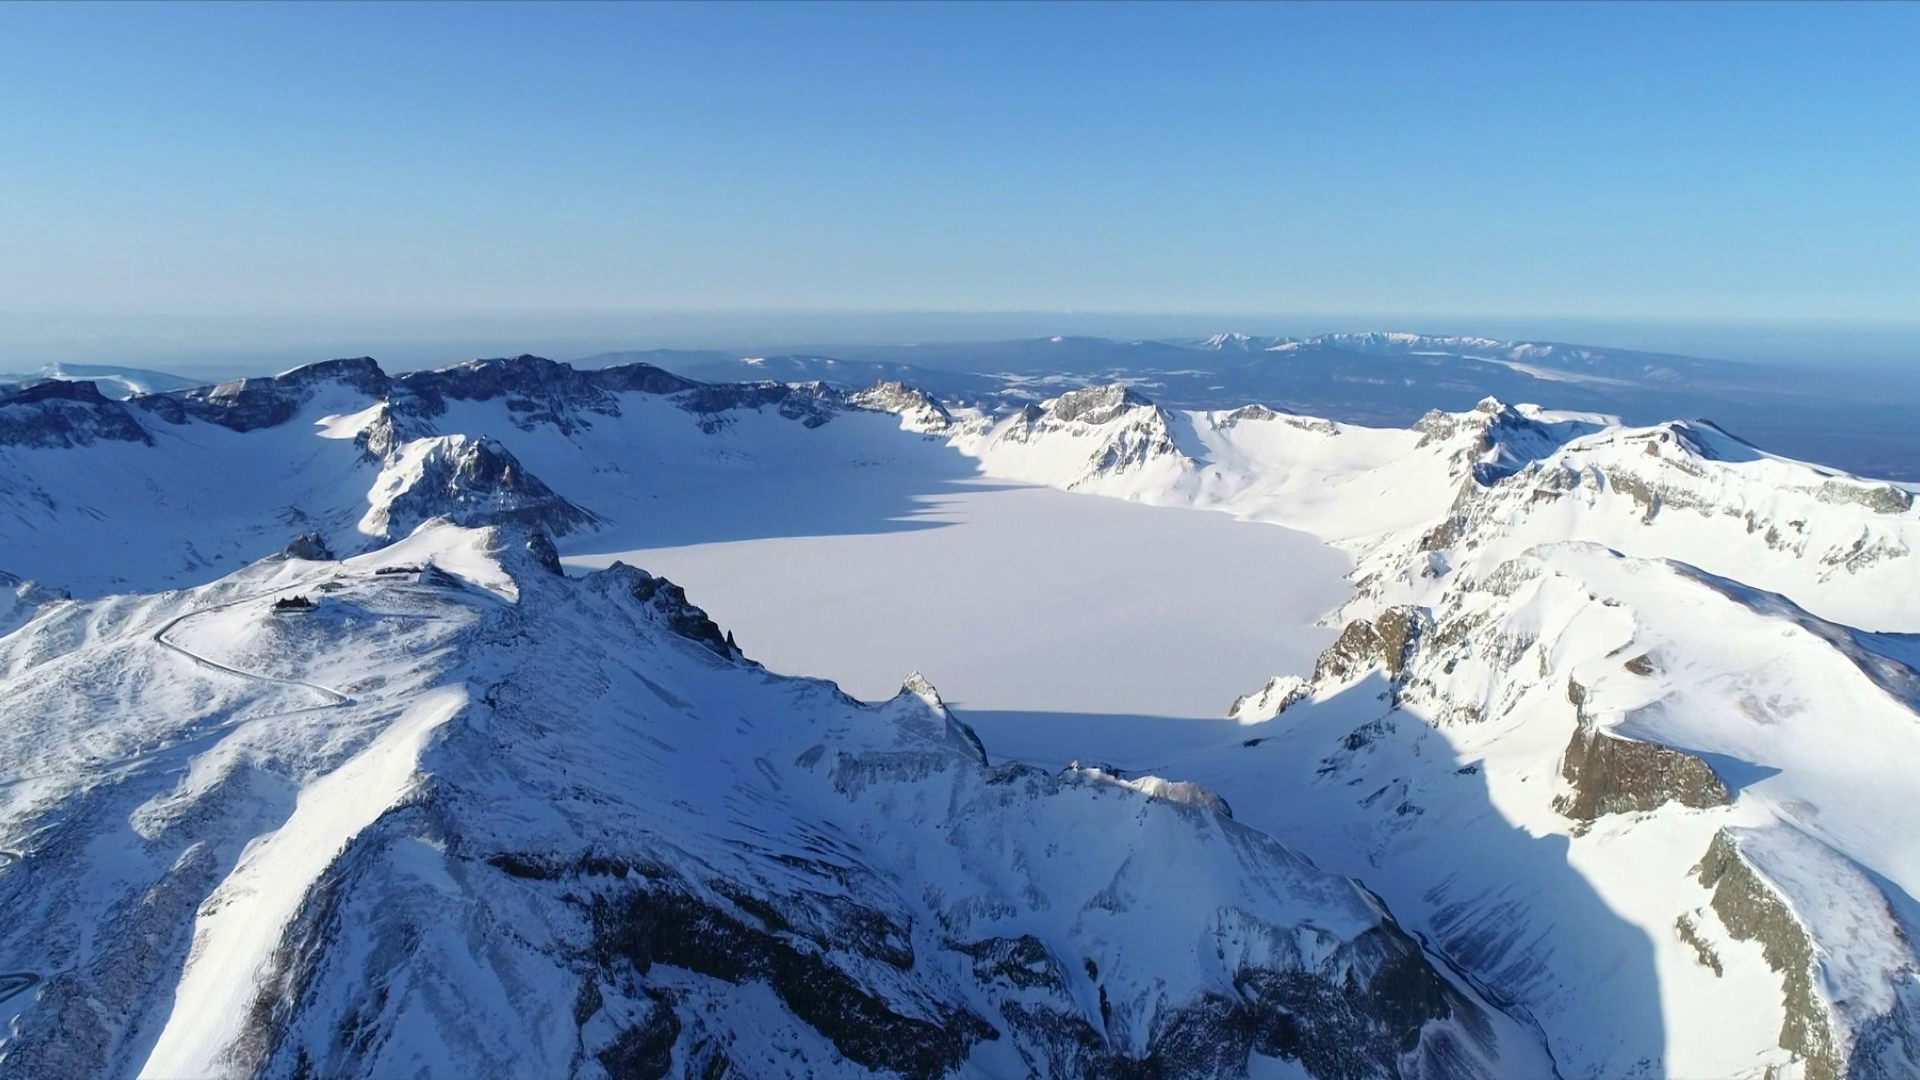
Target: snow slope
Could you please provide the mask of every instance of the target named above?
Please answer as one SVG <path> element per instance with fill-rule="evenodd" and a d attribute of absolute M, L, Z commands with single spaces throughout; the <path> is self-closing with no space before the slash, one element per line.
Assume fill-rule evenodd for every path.
<path fill-rule="evenodd" d="M 1920 520 L 1905 489 L 1766 455 L 1702 421 L 1626 429 L 1605 419 L 1484 403 L 1474 414 L 1433 414 L 1410 432 L 1369 431 L 1250 409 L 1233 414 L 1177 413 L 1107 391 L 1112 408 L 1087 417 L 1079 400 L 1007 418 L 964 417 L 957 443 L 994 473 L 1153 503 L 1205 507 L 1311 530 L 1355 553 L 1357 595 L 1342 608 L 1343 632 L 1307 678 L 1281 674 L 1234 707 L 1240 729 L 1209 747 L 1167 752 L 1081 732 L 1082 752 L 1199 781 L 1324 864 L 1359 874 L 1494 994 L 1537 1018 L 1567 1075 L 1907 1076 L 1920 1068 L 1920 965 L 1909 943 L 1919 855 L 1909 769 L 1920 729 L 1913 546 Z"/>
<path fill-rule="evenodd" d="M 1005 414 L 947 408 L 906 386 L 699 385 L 643 365 L 586 372 L 524 356 L 390 379 L 368 360 L 115 403 L 79 382 L 0 390 L 0 611 L 3 895 L 32 909 L 0 939 L 0 1008 L 17 1016 L 0 1071 L 358 1075 L 514 1060 L 577 1076 L 706 1068 L 722 1054 L 745 1073 L 1089 1075 L 1157 1060 L 1175 1076 L 1259 1073 L 1280 1057 L 1319 1076 L 1411 1071 L 1539 1075 L 1538 1036 L 1564 1076 L 1900 1077 L 1918 1071 L 1911 761 L 1920 656 L 1912 491 L 1763 453 L 1704 420 L 1647 425 L 1492 401 L 1395 430 L 1344 425 L 1252 405 L 1224 412 L 1162 409 L 1134 387 L 1094 386 Z M 638 551 L 709 588 L 751 652 L 881 691 L 880 669 L 957 670 L 965 700 L 957 720 L 922 679 L 880 708 L 755 666 L 672 585 L 617 564 L 568 583 L 547 534 L 581 567 Z M 1025 484 L 1216 512 L 1297 532 L 1038 492 Z M 1045 770 L 984 763 L 964 718 Z M 174 993 L 239 1003 L 245 1011 L 173 1009 Z M 538 529 L 527 545 L 444 521 Z M 1209 696 L 1226 717 L 1161 723 Z M 1375 893 L 1428 949 L 1385 931 Z M 273 614 L 273 598 L 317 594 L 316 610 Z M 284 556 L 219 573 L 301 534 Z M 1371 889 L 1329 882 L 1291 851 Z"/>
<path fill-rule="evenodd" d="M 918 675 L 885 704 L 860 704 L 826 683 L 775 676 L 744 658 L 675 585 L 624 565 L 568 580 L 540 535 L 432 522 L 393 548 L 341 563 L 276 557 L 191 591 L 54 603 L 0 642 L 0 740 L 21 771 L 0 788 L 0 839 L 16 860 L 0 871 L 0 959 L 41 981 L 8 1001 L 0 1076 L 722 1075 L 1092 1076 L 1142 1069 L 1184 1076 L 1242 1076 L 1284 1061 L 1312 1076 L 1535 1076 L 1551 1068 L 1531 1028 L 1501 1013 L 1398 929 L 1373 895 L 1243 825 L 1197 788 L 1086 770 L 997 766 Z M 291 594 L 316 601 L 305 611 L 274 610 Z M 399 564 L 438 567 L 435 573 L 380 573 Z"/>
<path fill-rule="evenodd" d="M 1920 608 L 1910 602 L 1920 518 L 1910 490 L 1763 453 L 1701 420 L 1627 429 L 1603 417 L 1484 402 L 1473 413 L 1432 413 L 1411 429 L 1373 429 L 1278 413 L 1256 405 L 1226 413 L 1165 410 L 1120 387 L 1095 387 L 1003 419 L 967 413 L 952 443 L 981 463 L 984 474 L 1155 504 L 1214 509 L 1307 531 L 1356 554 L 1361 591 L 1382 604 L 1419 599 L 1444 583 L 1437 553 L 1459 539 L 1494 561 L 1543 543 L 1579 538 L 1647 557 L 1676 558 L 1745 583 L 1787 594 L 1813 611 L 1855 625 L 1887 630 L 1920 629 Z M 1102 394 L 1110 407 L 1083 413 Z"/>

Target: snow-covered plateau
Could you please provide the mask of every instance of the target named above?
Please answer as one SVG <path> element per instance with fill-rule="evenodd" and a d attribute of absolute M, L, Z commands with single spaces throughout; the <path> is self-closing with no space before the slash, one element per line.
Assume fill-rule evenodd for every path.
<path fill-rule="evenodd" d="M 370 359 L 329 361 L 270 378 L 111 397 L 74 378 L 0 388 L 0 907 L 0 1077 L 672 1076 L 1897 1078 L 1920 1074 L 1920 818 L 1912 763 L 1920 759 L 1920 519 L 1911 489 L 1767 454 L 1702 419 L 1647 426 L 1493 400 L 1401 429 L 1359 427 L 1267 408 L 1169 410 L 1124 385 L 1095 385 L 1015 410 L 946 405 L 904 384 L 699 383 L 641 363 L 587 371 L 521 356 L 391 377 Z"/>

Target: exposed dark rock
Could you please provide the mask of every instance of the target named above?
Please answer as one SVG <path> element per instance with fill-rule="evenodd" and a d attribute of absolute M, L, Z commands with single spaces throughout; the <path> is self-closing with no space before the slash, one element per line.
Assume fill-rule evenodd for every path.
<path fill-rule="evenodd" d="M 1025 988 L 1049 993 L 1002 1001 L 1001 1012 L 1031 1070 L 1038 1075 L 1116 1080 L 1226 1080 L 1245 1076 L 1250 1053 L 1296 1061 L 1315 1077 L 1338 1080 L 1401 1076 L 1403 1062 L 1422 1046 L 1422 1032 L 1432 1020 L 1454 1018 L 1483 1052 L 1489 1048 L 1492 1026 L 1479 1007 L 1435 973 L 1416 944 L 1389 923 L 1356 939 L 1313 969 L 1242 968 L 1233 979 L 1238 996 L 1204 995 L 1189 1004 L 1161 1012 L 1141 1057 L 1123 1053 L 1065 994 L 1048 983 L 1028 983 Z M 1457 1047 L 1455 1056 L 1421 1075 L 1469 1077 L 1478 1075 L 1475 1054 Z M 1023 968 L 1059 967 L 1037 943 L 1005 945 L 996 939 L 993 956 L 1019 949 L 1028 956 Z M 1088 978 L 1098 981 L 1098 968 L 1087 962 Z M 1101 1026 L 1111 1023 L 1110 1011 L 1102 1010 Z M 989 968 L 989 976 L 1004 977 L 998 968 Z"/>
<path fill-rule="evenodd" d="M 320 534 L 311 532 L 299 535 L 283 549 L 282 554 L 289 558 L 311 561 L 333 561 L 336 557 Z"/>
<path fill-rule="evenodd" d="M 1577 727 L 1562 757 L 1561 774 L 1572 789 L 1555 797 L 1555 810 L 1573 820 L 1590 822 L 1606 814 L 1648 812 L 1670 801 L 1697 808 L 1732 805 L 1732 793 L 1702 758 L 1664 745 L 1621 738 L 1604 732 L 1585 712 L 1586 689 L 1570 680 L 1567 695 L 1576 707 Z"/>
<path fill-rule="evenodd" d="M 444 414 L 448 401 L 502 401 L 515 425 L 525 429 L 548 423 L 567 433 L 587 424 L 586 413 L 619 416 L 618 403 L 591 373 L 577 371 L 569 365 L 528 354 L 513 357 L 476 360 L 439 370 L 408 373 L 397 379 L 393 406 L 404 416 L 428 418 Z M 642 372 L 632 382 L 644 386 L 649 381 Z"/>
<path fill-rule="evenodd" d="M 1697 960 L 1719 977 L 1724 977 L 1724 966 L 1717 952 L 1699 935 L 1698 928 L 1691 918 L 1683 914 L 1677 918 L 1675 927 L 1678 937 L 1694 951 Z"/>
<path fill-rule="evenodd" d="M 1313 683 L 1340 682 L 1379 666 L 1392 679 L 1398 679 L 1409 665 L 1429 621 L 1423 610 L 1408 605 L 1385 610 L 1374 620 L 1361 619 L 1348 623 L 1334 642 L 1317 659 L 1312 678 Z"/>
<path fill-rule="evenodd" d="M 1785 1018 L 1778 1044 L 1804 1059 L 1807 1080 L 1838 1080 L 1844 1073 L 1825 1004 L 1815 992 L 1814 949 L 1810 938 L 1787 905 L 1747 863 L 1731 833 L 1719 830 L 1696 871 L 1701 885 L 1714 889 L 1711 905 L 1730 934 L 1738 940 L 1760 942 L 1767 964 L 1783 977 Z"/>
<path fill-rule="evenodd" d="M 984 983 L 1000 982 L 1019 988 L 1042 987 L 1065 994 L 1067 990 L 1066 982 L 1055 958 L 1038 939 L 1030 935 L 1022 935 L 1016 938 L 990 938 L 971 943 L 953 943 L 952 947 L 972 957 L 975 976 Z"/>
<path fill-rule="evenodd" d="M 938 1022 L 902 1014 L 828 959 L 825 946 L 860 953 L 868 945 L 856 935 L 817 945 L 755 928 L 723 907 L 676 887 L 641 889 L 616 898 L 596 894 L 591 904 L 595 949 L 603 964 L 622 959 L 644 975 L 656 963 L 675 966 L 728 982 L 765 981 L 795 1017 L 822 1034 L 849 1060 L 869 1068 L 916 1077 L 941 1077 L 958 1067 L 979 1040 L 999 1038 L 997 1030 L 960 1003 L 949 1004 Z"/>
<path fill-rule="evenodd" d="M 737 658 L 739 654 L 729 643 L 726 636 L 704 611 L 689 601 L 683 588 L 667 579 L 653 576 L 624 562 L 615 561 L 603 574 L 613 575 L 624 584 L 629 595 L 671 632 L 700 644 L 722 657 Z"/>
<path fill-rule="evenodd" d="M 1153 402 L 1127 387 L 1119 384 L 1109 384 L 1089 387 L 1062 395 L 1053 401 L 1047 412 L 1053 419 L 1063 422 L 1079 421 L 1093 425 L 1104 424 L 1116 418 L 1128 409 L 1138 407 L 1152 407 Z"/>
<path fill-rule="evenodd" d="M 670 1004 L 661 997 L 650 995 L 652 1005 L 643 1021 L 623 1029 L 613 1042 L 594 1055 L 612 1080 L 659 1080 L 667 1075 L 672 1065 L 674 1045 L 681 1033 L 681 1025 Z"/>
<path fill-rule="evenodd" d="M 564 576 L 564 570 L 557 551 L 552 541 L 544 531 L 535 528 L 525 542 L 525 548 L 539 566 L 555 576 Z"/>

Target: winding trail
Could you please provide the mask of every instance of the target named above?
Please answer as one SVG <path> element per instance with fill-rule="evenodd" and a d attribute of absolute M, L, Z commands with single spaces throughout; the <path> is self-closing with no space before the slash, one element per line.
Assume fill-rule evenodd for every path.
<path fill-rule="evenodd" d="M 0 1004 L 42 982 L 42 976 L 36 972 L 26 971 L 0 972 Z M 19 852 L 0 850 L 0 872 L 19 864 L 22 858 Z"/>
<path fill-rule="evenodd" d="M 311 586 L 335 576 L 327 575 L 183 613 L 169 620 L 149 636 L 154 643 L 212 671 L 253 681 L 298 688 L 318 694 L 325 700 L 314 706 L 271 715 L 284 716 L 354 705 L 355 698 L 320 684 L 246 671 L 210 658 L 169 640 L 167 634 L 188 620 Z M 43 981 L 43 975 L 33 971 L 0 972 L 0 1004 L 31 989 Z M 23 861 L 22 853 L 0 849 L 0 872 L 9 872 Z M 143 756 L 178 752 L 181 747 L 219 733 L 214 731 L 179 744 L 158 748 Z M 382 617 L 436 619 L 434 615 L 392 612 L 369 612 Z"/>
<path fill-rule="evenodd" d="M 183 656 L 200 665 L 215 671 L 256 681 L 300 688 L 314 692 L 327 699 L 320 709 L 354 704 L 354 698 L 319 684 L 249 672 L 217 661 L 168 640 L 165 635 L 187 620 L 305 587 L 327 579 L 317 578 L 185 613 L 170 620 L 150 635 L 154 642 Z"/>
<path fill-rule="evenodd" d="M 320 705 L 275 715 L 283 715 L 353 705 L 354 699 L 331 688 L 312 683 L 245 671 L 209 658 L 168 640 L 166 635 L 187 620 L 305 587 L 325 579 L 319 578 L 184 613 L 170 620 L 150 635 L 155 644 L 184 656 L 194 663 L 217 672 L 254 681 L 300 688 L 317 694 L 326 699 Z M 43 975 L 33 971 L 0 972 L 0 1004 L 32 989 L 43 981 Z M 0 872 L 9 872 L 23 861 L 21 853 L 0 850 Z M 153 752 L 177 752 L 179 745 L 162 748 Z"/>

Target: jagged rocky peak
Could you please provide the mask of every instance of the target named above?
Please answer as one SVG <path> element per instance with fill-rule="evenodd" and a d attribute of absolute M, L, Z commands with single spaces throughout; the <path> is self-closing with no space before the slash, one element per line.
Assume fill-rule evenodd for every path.
<path fill-rule="evenodd" d="M 48 448 L 72 448 L 102 441 L 151 443 L 151 437 L 122 403 L 102 395 L 92 381 L 48 380 L 0 387 L 0 446 Z"/>
<path fill-rule="evenodd" d="M 493 439 L 454 435 L 417 439 L 395 450 L 368 497 L 373 505 L 359 526 L 363 533 L 380 538 L 398 538 L 431 518 L 444 518 L 463 525 L 511 524 L 541 529 L 553 535 L 563 535 L 599 524 L 597 517 L 563 498 L 527 470 L 504 445 Z"/>
<path fill-rule="evenodd" d="M 953 418 L 946 408 L 925 391 L 900 381 L 882 380 L 865 389 L 849 395 L 847 399 L 852 406 L 899 415 L 909 426 L 922 431 L 944 430 L 954 424 Z"/>
<path fill-rule="evenodd" d="M 1046 414 L 1053 419 L 1062 422 L 1079 422 L 1096 426 L 1106 424 L 1134 408 L 1154 408 L 1154 403 L 1129 387 L 1118 383 L 1093 386 L 1064 394 L 1052 400 L 1046 407 Z"/>
<path fill-rule="evenodd" d="M 1488 487 L 1549 456 L 1574 439 L 1604 429 L 1603 421 L 1588 417 L 1546 418 L 1539 406 L 1527 405 L 1513 406 L 1489 396 L 1465 413 L 1430 411 L 1412 426 L 1422 435 L 1416 446 L 1453 445 L 1451 460 L 1457 474 L 1464 474 L 1477 486 Z"/>
<path fill-rule="evenodd" d="M 988 758 L 984 745 L 973 729 L 955 716 L 932 683 L 916 670 L 904 679 L 900 691 L 891 699 L 880 706 L 904 735 L 929 742 L 940 743 L 958 751 L 979 765 L 987 766 Z"/>
<path fill-rule="evenodd" d="M 718 656 L 728 659 L 744 659 L 730 634 L 721 630 L 705 611 L 691 602 L 682 587 L 663 577 L 657 577 L 627 563 L 617 560 L 605 569 L 591 574 L 587 578 L 595 587 L 623 591 L 654 624 L 673 634 L 697 644 Z"/>

